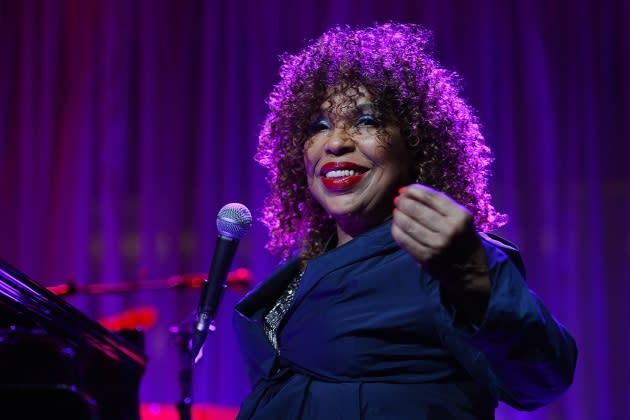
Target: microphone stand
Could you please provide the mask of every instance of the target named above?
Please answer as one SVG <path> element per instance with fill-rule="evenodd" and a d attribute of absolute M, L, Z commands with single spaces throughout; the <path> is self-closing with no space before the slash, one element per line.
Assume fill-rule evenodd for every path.
<path fill-rule="evenodd" d="M 194 322 L 194 313 L 190 316 L 178 326 L 171 327 L 169 331 L 173 337 L 178 347 L 179 353 L 180 366 L 178 374 L 178 380 L 180 388 L 180 399 L 176 405 L 180 420 L 192 420 L 192 416 L 191 412 L 192 404 L 193 372 L 193 361 L 191 355 L 191 349 L 192 326 Z"/>
<path fill-rule="evenodd" d="M 168 329 L 178 346 L 180 365 L 178 376 L 178 380 L 180 387 L 180 399 L 176 405 L 180 420 L 192 420 L 191 410 L 192 406 L 193 370 L 194 365 L 203 355 L 202 348 L 193 360 L 192 347 L 192 339 L 194 326 L 196 318 L 196 313 L 194 312 L 178 326 L 174 326 Z M 208 331 L 213 332 L 217 329 L 212 322 Z"/>

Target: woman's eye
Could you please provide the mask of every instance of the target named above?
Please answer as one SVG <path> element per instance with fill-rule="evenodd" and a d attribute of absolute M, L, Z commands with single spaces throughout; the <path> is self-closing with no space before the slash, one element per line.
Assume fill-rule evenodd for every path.
<path fill-rule="evenodd" d="M 321 131 L 327 130 L 331 128 L 331 124 L 327 120 L 321 119 L 310 124 L 309 128 L 309 132 L 310 134 L 314 134 Z"/>
<path fill-rule="evenodd" d="M 379 119 L 373 115 L 369 114 L 366 114 L 362 115 L 357 119 L 355 123 L 355 127 L 365 126 L 376 127 L 381 127 L 381 123 Z"/>

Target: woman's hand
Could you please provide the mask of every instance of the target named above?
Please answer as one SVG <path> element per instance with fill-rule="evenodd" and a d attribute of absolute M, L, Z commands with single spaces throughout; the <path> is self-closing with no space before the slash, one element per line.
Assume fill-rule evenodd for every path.
<path fill-rule="evenodd" d="M 446 195 L 421 184 L 414 184 L 403 188 L 394 201 L 395 205 L 392 228 L 392 235 L 399 245 L 418 261 L 424 270 L 440 281 L 444 288 L 456 294 L 463 292 L 475 292 L 474 295 L 488 298 L 491 286 L 486 256 L 481 240 L 474 227 L 471 214 L 463 207 Z"/>

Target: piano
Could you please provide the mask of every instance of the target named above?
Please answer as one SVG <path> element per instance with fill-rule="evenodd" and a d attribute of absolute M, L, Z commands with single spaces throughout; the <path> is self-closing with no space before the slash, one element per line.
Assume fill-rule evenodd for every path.
<path fill-rule="evenodd" d="M 77 420 L 140 420 L 139 387 L 147 360 L 143 348 L 141 332 L 129 331 L 126 337 L 108 330 L 0 258 L 0 419 L 14 419 L 59 418 Z"/>

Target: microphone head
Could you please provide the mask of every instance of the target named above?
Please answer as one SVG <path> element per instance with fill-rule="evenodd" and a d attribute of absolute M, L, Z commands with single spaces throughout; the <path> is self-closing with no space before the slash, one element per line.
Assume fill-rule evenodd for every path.
<path fill-rule="evenodd" d="M 226 237 L 239 240 L 243 238 L 248 233 L 252 223 L 252 217 L 248 208 L 242 204 L 238 203 L 229 203 L 221 208 L 218 214 L 216 222 L 217 228 L 220 236 Z"/>

